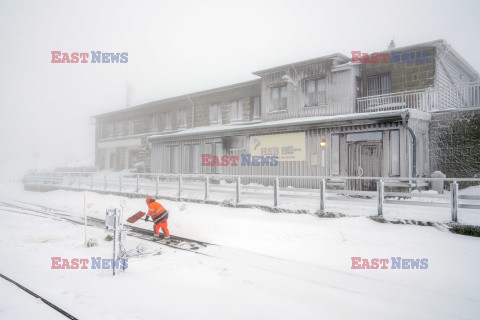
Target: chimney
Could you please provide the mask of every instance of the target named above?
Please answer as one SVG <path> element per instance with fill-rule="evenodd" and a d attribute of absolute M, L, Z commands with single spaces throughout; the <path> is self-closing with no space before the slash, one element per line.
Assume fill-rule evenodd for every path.
<path fill-rule="evenodd" d="M 395 48 L 395 44 L 393 39 L 392 39 L 388 47 L 388 50 L 391 50 Z"/>

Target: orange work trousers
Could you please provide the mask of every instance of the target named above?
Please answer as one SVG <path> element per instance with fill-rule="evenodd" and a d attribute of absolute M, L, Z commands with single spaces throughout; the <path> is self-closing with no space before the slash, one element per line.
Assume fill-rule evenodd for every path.
<path fill-rule="evenodd" d="M 159 229 L 161 228 L 163 232 L 165 237 L 169 237 L 170 236 L 167 224 L 167 219 L 161 221 L 156 224 L 154 224 L 154 229 L 155 235 L 159 235 Z"/>

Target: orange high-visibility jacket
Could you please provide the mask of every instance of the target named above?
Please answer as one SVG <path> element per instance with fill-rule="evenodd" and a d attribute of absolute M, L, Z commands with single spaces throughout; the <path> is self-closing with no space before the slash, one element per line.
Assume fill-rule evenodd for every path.
<path fill-rule="evenodd" d="M 159 203 L 155 201 L 148 204 L 149 209 L 148 211 L 148 215 L 151 216 L 153 221 L 156 222 L 164 220 L 168 218 L 168 213 L 164 207 Z"/>

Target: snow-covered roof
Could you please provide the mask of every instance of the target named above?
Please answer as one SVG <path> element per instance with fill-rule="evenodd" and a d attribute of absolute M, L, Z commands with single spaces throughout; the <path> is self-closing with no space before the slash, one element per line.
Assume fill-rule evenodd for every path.
<path fill-rule="evenodd" d="M 232 90 L 239 88 L 247 87 L 252 85 L 256 85 L 260 88 L 261 79 L 255 79 L 249 81 L 238 83 L 206 90 L 183 95 L 173 97 L 154 101 L 128 108 L 105 113 L 94 116 L 92 118 L 98 118 L 135 111 L 152 107 L 160 106 L 160 105 L 180 100 L 188 100 L 191 98 L 213 94 L 225 91 Z"/>
<path fill-rule="evenodd" d="M 396 117 L 400 117 L 402 113 L 409 113 L 411 117 L 425 119 L 429 117 L 430 115 L 420 111 L 409 109 L 401 109 L 401 110 L 351 114 L 347 114 L 331 116 L 320 116 L 289 119 L 250 124 L 229 124 L 214 126 L 209 126 L 197 127 L 175 132 L 160 134 L 156 134 L 148 137 L 147 140 L 154 140 L 187 137 L 202 135 L 221 134 L 267 129 L 277 129 L 295 126 L 304 126 L 339 122 L 346 121 L 382 119 Z"/>
<path fill-rule="evenodd" d="M 341 53 L 335 53 L 333 54 L 332 54 L 316 58 L 287 64 L 285 65 L 278 66 L 271 68 L 253 72 L 254 75 L 260 76 L 280 71 L 285 71 L 283 70 L 293 67 L 291 66 L 298 67 L 304 65 L 310 64 L 327 60 L 334 59 L 339 60 L 344 63 L 347 63 L 351 59 Z"/>

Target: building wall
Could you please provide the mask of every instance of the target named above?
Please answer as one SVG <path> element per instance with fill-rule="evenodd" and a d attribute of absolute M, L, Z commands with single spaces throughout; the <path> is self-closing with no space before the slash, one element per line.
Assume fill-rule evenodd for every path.
<path fill-rule="evenodd" d="M 220 155 L 237 156 L 241 159 L 242 154 L 250 153 L 249 139 L 251 135 L 279 134 L 293 132 L 305 132 L 306 142 L 305 161 L 291 161 L 279 162 L 279 166 L 224 166 L 216 168 L 201 165 L 198 173 L 208 174 L 215 173 L 229 175 L 264 175 L 273 177 L 286 176 L 300 176 L 319 177 L 332 175 L 332 134 L 340 134 L 340 169 L 339 176 L 348 176 L 347 136 L 352 133 L 381 132 L 381 139 L 380 143 L 382 152 L 379 165 L 381 166 L 380 176 L 391 176 L 390 134 L 392 130 L 399 132 L 399 150 L 398 154 L 399 168 L 398 176 L 408 177 L 409 173 L 408 142 L 408 133 L 402 126 L 400 121 L 381 123 L 373 121 L 363 121 L 356 124 L 347 124 L 313 129 L 297 130 L 272 130 L 251 134 L 239 133 L 234 135 L 195 139 L 172 139 L 168 141 L 156 141 L 152 143 L 152 170 L 156 173 L 176 173 L 165 167 L 165 157 L 180 164 L 178 173 L 188 174 L 197 172 L 182 170 L 185 159 L 182 150 L 187 145 L 196 144 L 200 145 L 200 154 L 216 154 L 214 148 L 209 149 L 205 145 L 219 144 L 223 147 Z M 291 186 L 309 188 L 318 186 L 318 180 L 296 179 L 290 179 L 282 181 L 282 186 Z M 242 178 L 243 183 L 260 183 L 268 185 L 272 183 L 273 179 L 263 178 Z M 243 147 L 239 148 L 236 144 L 233 149 L 229 147 L 229 140 L 233 136 L 243 138 Z M 181 151 L 178 159 L 173 159 L 171 147 L 179 146 Z M 326 140 L 326 146 L 320 146 L 320 140 Z M 200 157 L 195 161 L 201 161 Z"/>
<path fill-rule="evenodd" d="M 314 63 L 305 66 L 301 66 L 271 73 L 262 76 L 262 121 L 268 121 L 313 116 L 347 114 L 355 112 L 355 77 L 358 72 L 356 68 L 349 68 L 339 71 L 332 71 L 334 64 L 333 59 L 320 62 Z M 326 83 L 326 104 L 317 106 L 306 107 L 306 101 L 305 97 L 306 87 L 306 80 L 325 77 Z M 287 84 L 288 96 L 287 99 L 287 109 L 284 111 L 273 110 L 271 99 L 271 88 L 277 86 Z M 290 83 L 286 83 L 282 78 L 286 73 L 297 85 L 296 90 L 294 85 Z"/>
<path fill-rule="evenodd" d="M 441 171 L 449 177 L 463 177 L 467 178 L 474 177 L 480 177 L 480 150 L 479 146 L 480 138 L 480 110 L 460 110 L 439 112 L 432 114 L 432 119 L 430 123 L 430 165 L 431 171 Z"/>
<path fill-rule="evenodd" d="M 362 97 L 367 95 L 367 77 L 382 74 L 390 74 L 391 80 L 391 92 L 394 93 L 411 90 L 424 89 L 434 85 L 436 67 L 435 58 L 435 48 L 418 48 L 420 49 L 404 50 L 401 52 L 419 55 L 428 55 L 428 60 L 426 63 L 414 62 L 405 63 L 401 62 L 391 63 L 391 56 L 387 59 L 389 63 L 369 63 L 363 64 L 363 75 L 362 79 L 363 85 Z"/>

